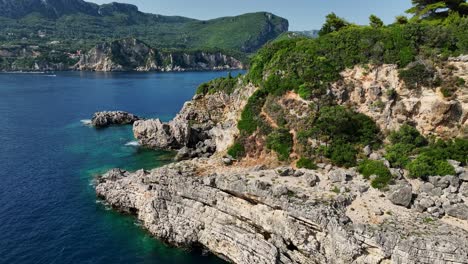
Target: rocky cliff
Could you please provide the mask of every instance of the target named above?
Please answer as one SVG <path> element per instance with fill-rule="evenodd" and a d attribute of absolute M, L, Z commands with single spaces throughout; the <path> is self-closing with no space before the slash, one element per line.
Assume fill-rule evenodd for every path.
<path fill-rule="evenodd" d="M 163 123 L 158 119 L 143 120 L 135 122 L 133 130 L 136 139 L 138 139 L 141 145 L 157 149 L 170 149 L 179 151 L 178 158 L 183 159 L 198 156 L 210 157 L 215 151 L 220 152 L 225 151 L 232 143 L 235 137 L 238 133 L 237 124 L 240 114 L 248 99 L 257 88 L 251 85 L 243 86 L 241 78 L 236 85 L 243 89 L 236 89 L 231 95 L 222 91 L 211 94 L 203 95 L 199 94 L 194 96 L 193 100 L 185 104 L 179 113 L 174 119 L 167 123 Z"/>
<path fill-rule="evenodd" d="M 116 209 L 136 215 L 146 229 L 157 237 L 175 245 L 189 247 L 201 244 L 212 252 L 235 263 L 465 263 L 468 258 L 468 231 L 466 222 L 448 217 L 442 220 L 428 220 L 428 216 L 393 204 L 379 192 L 370 188 L 367 181 L 353 170 L 343 170 L 335 168 L 326 168 L 313 171 L 305 170 L 294 171 L 289 169 L 265 170 L 258 166 L 250 168 L 227 168 L 218 160 L 205 160 L 201 159 L 170 165 L 156 170 L 131 173 L 115 169 L 98 179 L 97 194 Z M 334 191 L 333 186 L 339 190 Z"/>
<path fill-rule="evenodd" d="M 258 88 L 239 78 L 233 91 L 213 90 L 195 96 L 192 101 L 186 103 L 175 119 L 167 123 L 156 120 L 137 121 L 134 125 L 135 138 L 148 147 L 179 150 L 179 159 L 190 159 L 150 171 L 125 172 L 117 169 L 97 178 L 96 193 L 115 209 L 135 215 L 151 234 L 174 245 L 188 247 L 201 245 L 216 254 L 234 263 L 468 263 L 468 187 L 467 168 L 453 160 L 449 161 L 453 175 L 430 177 L 426 179 L 411 179 L 407 170 L 392 166 L 383 156 L 384 149 L 365 148 L 360 159 L 379 161 L 391 172 L 391 186 L 377 190 L 370 185 L 377 175 L 364 176 L 355 168 L 344 169 L 332 165 L 326 160 L 314 169 L 296 169 L 296 163 L 278 161 L 277 156 L 265 148 L 265 140 L 255 134 L 251 135 L 245 150 L 256 149 L 240 162 L 225 154 L 240 133 L 237 124 L 243 109 Z M 341 80 L 333 84 L 325 93 L 337 103 L 369 116 L 386 135 L 406 123 L 412 124 L 424 135 L 442 138 L 466 137 L 468 103 L 465 87 L 447 95 L 441 86 L 409 89 L 395 65 L 372 66 L 368 64 L 343 71 Z M 319 101 L 303 99 L 291 91 L 281 96 L 269 98 L 259 112 L 272 127 L 278 127 L 278 115 L 282 112 L 285 124 L 291 128 L 293 139 L 291 160 L 296 161 L 295 153 L 299 152 L 298 139 L 294 132 L 310 117 Z M 436 69 L 444 81 L 454 78 L 466 78 L 467 61 L 461 56 Z M 307 147 L 314 147 L 318 143 L 309 139 Z M 451 68 L 450 77 L 443 72 Z"/>
<path fill-rule="evenodd" d="M 244 65 L 240 61 L 230 56 L 225 55 L 219 52 L 217 53 L 195 52 L 188 53 L 184 52 L 162 52 L 151 48 L 144 43 L 136 39 L 131 38 L 98 45 L 82 56 L 79 62 L 74 66 L 76 70 L 95 71 L 190 71 L 213 70 L 243 69 Z"/>

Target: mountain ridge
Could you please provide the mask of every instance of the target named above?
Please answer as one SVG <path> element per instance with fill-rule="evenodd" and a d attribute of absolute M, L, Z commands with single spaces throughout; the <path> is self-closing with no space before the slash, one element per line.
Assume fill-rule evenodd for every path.
<path fill-rule="evenodd" d="M 200 20 L 178 16 L 167 16 L 140 12 L 137 6 L 131 4 L 113 3 L 100 5 L 80 0 L 1 0 L 0 5 L 0 22 L 3 26 L 0 30 L 0 44 L 9 44 L 16 45 L 20 44 L 43 45 L 59 42 L 64 48 L 69 50 L 88 49 L 101 42 L 130 37 L 140 39 L 158 48 L 179 49 L 191 49 L 214 48 L 240 51 L 246 53 L 253 53 L 264 44 L 288 30 L 289 24 L 287 20 L 267 12 L 258 12 L 206 20 Z"/>

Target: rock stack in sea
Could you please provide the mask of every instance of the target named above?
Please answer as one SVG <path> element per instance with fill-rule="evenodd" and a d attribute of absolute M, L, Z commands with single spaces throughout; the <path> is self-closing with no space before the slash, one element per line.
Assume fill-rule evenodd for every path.
<path fill-rule="evenodd" d="M 121 111 L 105 111 L 101 112 L 98 112 L 94 114 L 92 119 L 91 121 L 91 125 L 97 128 L 102 128 L 107 127 L 113 125 L 125 125 L 132 124 L 140 119 L 139 117 L 130 113 Z"/>

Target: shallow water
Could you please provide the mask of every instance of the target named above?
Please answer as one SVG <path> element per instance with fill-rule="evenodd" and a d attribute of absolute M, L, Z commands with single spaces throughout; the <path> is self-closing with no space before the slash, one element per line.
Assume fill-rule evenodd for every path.
<path fill-rule="evenodd" d="M 132 137 L 131 126 L 115 127 L 97 130 L 84 124 L 94 112 L 104 110 L 125 110 L 144 117 L 158 117 L 167 121 L 179 111 L 185 101 L 189 100 L 200 83 L 228 73 L 225 72 L 206 73 L 151 73 L 139 74 L 117 73 L 57 73 L 55 77 L 39 74 L 0 74 L 0 263 L 224 263 L 214 256 L 202 256 L 198 253 L 168 247 L 150 236 L 136 224 L 134 218 L 115 213 L 96 201 L 91 179 L 111 168 L 118 167 L 130 170 L 153 168 L 171 162 L 174 153 L 147 150 L 138 146 Z"/>

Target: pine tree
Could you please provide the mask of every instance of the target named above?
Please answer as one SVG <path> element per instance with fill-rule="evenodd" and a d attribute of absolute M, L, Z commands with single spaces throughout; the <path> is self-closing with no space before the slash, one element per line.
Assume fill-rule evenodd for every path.
<path fill-rule="evenodd" d="M 461 15 L 468 15 L 468 5 L 467 0 L 441 0 L 443 1 L 437 0 L 412 0 L 413 7 L 406 12 L 416 15 L 415 16 L 420 18 L 431 17 L 438 15 L 442 15 L 445 16 L 451 11 L 459 13 Z"/>

